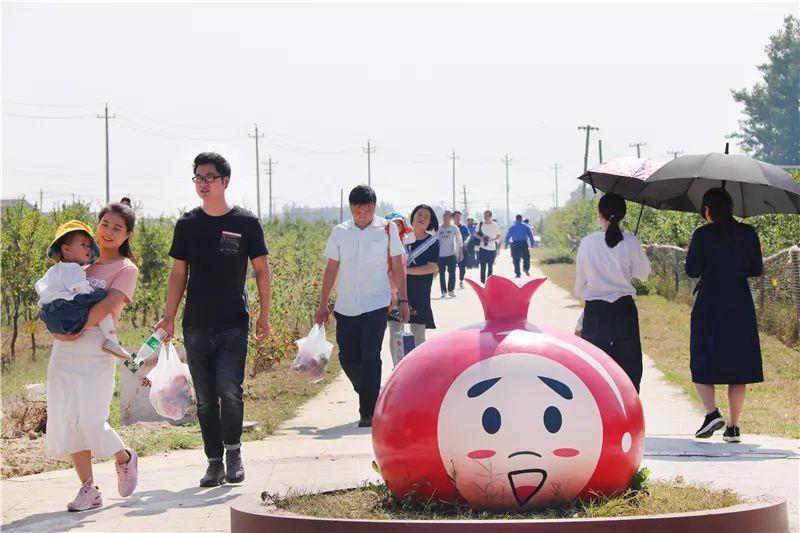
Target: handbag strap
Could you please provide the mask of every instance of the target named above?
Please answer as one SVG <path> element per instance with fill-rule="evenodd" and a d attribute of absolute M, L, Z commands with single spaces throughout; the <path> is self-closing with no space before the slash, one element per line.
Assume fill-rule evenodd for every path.
<path fill-rule="evenodd" d="M 416 259 L 423 253 L 433 246 L 434 243 L 439 241 L 437 239 L 431 236 L 427 236 L 429 237 L 420 245 L 408 254 L 407 259 L 407 264 L 409 265 L 415 262 Z"/>

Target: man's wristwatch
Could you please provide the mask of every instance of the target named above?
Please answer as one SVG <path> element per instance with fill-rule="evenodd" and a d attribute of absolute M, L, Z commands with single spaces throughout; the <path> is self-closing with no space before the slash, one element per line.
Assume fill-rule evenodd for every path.
<path fill-rule="evenodd" d="M 409 303 L 407 299 L 400 299 L 399 298 L 398 303 Z"/>

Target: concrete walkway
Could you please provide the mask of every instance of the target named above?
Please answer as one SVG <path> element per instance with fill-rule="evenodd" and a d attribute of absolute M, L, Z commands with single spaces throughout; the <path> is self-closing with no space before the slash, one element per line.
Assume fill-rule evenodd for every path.
<path fill-rule="evenodd" d="M 2 481 L 2 529 L 6 531 L 62 531 L 72 529 L 88 531 L 228 531 L 230 505 L 235 498 L 258 499 L 262 491 L 284 494 L 291 490 L 309 491 L 353 486 L 378 477 L 370 466 L 373 457 L 369 430 L 356 429 L 357 399 L 343 374 L 309 403 L 276 434 L 264 440 L 243 444 L 248 479 L 243 485 L 201 489 L 196 486 L 206 464 L 201 450 L 178 451 L 140 459 L 140 485 L 135 495 L 125 500 L 116 496 L 116 479 L 111 462 L 96 467 L 96 479 L 104 494 L 106 506 L 99 510 L 74 514 L 63 511 L 65 504 L 74 497 L 78 485 L 73 471 L 57 471 Z M 658 479 L 680 475 L 689 482 L 707 483 L 716 488 L 730 488 L 747 497 L 778 496 L 790 501 L 790 521 L 793 531 L 798 531 L 798 504 L 800 489 L 800 441 L 775 437 L 744 435 L 742 444 L 725 444 L 719 435 L 702 443 L 691 438 L 703 416 L 679 389 L 667 383 L 648 358 L 641 388 L 647 427 L 646 454 L 643 462 Z M 546 282 L 535 295 L 528 317 L 534 322 L 572 330 L 580 312 L 579 304 L 565 291 Z M 438 285 L 434 284 L 434 312 L 439 329 L 429 332 L 431 336 L 479 321 L 484 314 L 472 290 L 457 291 L 456 299 L 438 300 Z M 504 251 L 495 272 L 512 278 L 511 262 Z M 392 369 L 387 346 L 384 350 L 384 378 Z M 534 267 L 532 276 L 542 276 Z M 467 275 L 478 277 L 474 269 Z"/>

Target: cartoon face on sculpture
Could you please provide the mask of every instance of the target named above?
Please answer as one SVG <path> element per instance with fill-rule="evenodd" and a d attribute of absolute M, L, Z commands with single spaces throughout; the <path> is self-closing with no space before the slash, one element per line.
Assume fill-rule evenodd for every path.
<path fill-rule="evenodd" d="M 438 416 L 438 441 L 441 457 L 459 492 L 469 503 L 483 507 L 523 507 L 535 498 L 539 506 L 567 502 L 576 497 L 587 483 L 595 469 L 600 455 L 602 442 L 602 423 L 597 403 L 581 379 L 564 366 L 550 359 L 527 353 L 510 353 L 496 356 L 472 365 L 455 380 L 445 396 Z"/>
<path fill-rule="evenodd" d="M 373 421 L 373 445 L 378 466 L 389 490 L 399 498 L 413 497 L 463 501 L 475 507 L 508 510 L 554 506 L 596 494 L 609 494 L 628 487 L 641 461 L 644 444 L 644 418 L 639 398 L 630 380 L 610 357 L 588 342 L 564 331 L 526 322 L 530 297 L 545 279 L 533 280 L 520 288 L 508 279 L 490 276 L 485 287 L 472 283 L 484 307 L 485 322 L 436 336 L 413 350 L 394 370 L 379 397 Z"/>

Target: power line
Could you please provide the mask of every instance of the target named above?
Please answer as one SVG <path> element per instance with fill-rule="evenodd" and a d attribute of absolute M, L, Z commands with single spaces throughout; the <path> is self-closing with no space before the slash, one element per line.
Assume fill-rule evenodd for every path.
<path fill-rule="evenodd" d="M 629 147 L 635 147 L 637 152 L 637 158 L 641 158 L 641 147 L 643 146 L 647 146 L 647 142 L 634 142 L 630 144 L 629 143 Z"/>
<path fill-rule="evenodd" d="M 452 160 L 452 176 L 453 198 L 453 210 L 456 211 L 456 191 L 455 168 L 455 161 L 460 158 L 456 154 L 455 150 L 453 148 L 451 156 L 447 157 Z"/>
<path fill-rule="evenodd" d="M 558 187 L 558 172 L 559 166 L 557 162 L 556 162 L 554 166 L 552 168 L 554 169 L 555 173 L 555 178 L 554 183 L 555 187 L 554 192 L 554 200 L 555 208 L 558 208 L 559 204 Z"/>
<path fill-rule="evenodd" d="M 509 224 L 510 218 L 509 195 L 510 190 L 509 183 L 509 166 L 512 160 L 509 158 L 507 152 L 503 160 L 505 167 L 506 189 L 506 210 L 507 214 L 506 223 Z"/>
<path fill-rule="evenodd" d="M 3 100 L 3 103 L 8 104 L 25 106 L 32 107 L 59 108 L 89 108 L 94 107 L 98 105 L 102 105 L 102 102 L 91 103 L 87 104 L 55 104 L 33 103 L 16 101 L 8 100 Z"/>
<path fill-rule="evenodd" d="M 263 138 L 264 134 L 259 134 L 257 123 L 254 123 L 254 135 L 248 134 L 248 137 L 254 139 L 255 143 L 256 171 L 257 197 L 257 215 L 259 220 L 261 220 L 261 209 L 260 186 L 260 169 L 259 146 L 259 138 Z"/>
<path fill-rule="evenodd" d="M 590 135 L 591 131 L 599 131 L 599 127 L 595 127 L 588 124 L 585 126 L 578 126 L 578 130 L 585 130 L 586 132 L 585 150 L 584 161 L 584 172 L 588 171 L 588 161 L 589 143 Z M 583 183 L 582 192 L 584 199 L 586 195 L 586 183 Z"/>
<path fill-rule="evenodd" d="M 268 220 L 271 220 L 273 216 L 273 200 L 272 187 L 273 165 L 277 165 L 278 162 L 272 160 L 271 153 L 268 157 L 267 167 L 266 171 L 268 175 L 269 210 L 268 215 Z M 262 164 L 264 163 L 262 160 Z"/>
<path fill-rule="evenodd" d="M 368 186 L 371 186 L 371 154 L 375 152 L 375 147 L 371 145 L 371 141 L 368 139 L 366 148 L 362 147 L 362 149 L 367 156 L 368 178 Z"/>
<path fill-rule="evenodd" d="M 116 115 L 109 116 L 108 111 L 108 105 L 106 102 L 104 113 L 103 115 L 97 115 L 97 118 L 103 118 L 105 122 L 105 145 L 106 167 L 106 204 L 110 203 L 110 172 L 109 149 L 109 119 L 116 118 Z"/>
<path fill-rule="evenodd" d="M 162 131 L 123 114 L 119 114 L 117 118 L 128 123 L 126 127 L 139 132 L 171 140 L 186 140 L 212 142 L 220 142 L 239 141 L 241 137 L 197 137 L 193 136 L 177 135 Z"/>
<path fill-rule="evenodd" d="M 49 120 L 53 119 L 60 120 L 66 120 L 81 119 L 92 118 L 93 114 L 75 115 L 62 116 L 48 115 L 34 115 L 14 113 L 8 113 L 4 112 L 3 115 L 6 116 L 16 118 L 41 119 L 45 119 Z"/>

